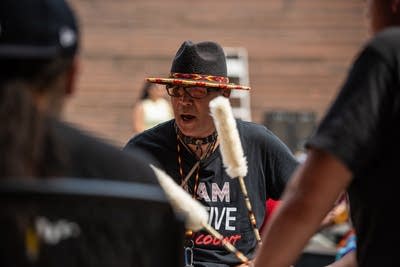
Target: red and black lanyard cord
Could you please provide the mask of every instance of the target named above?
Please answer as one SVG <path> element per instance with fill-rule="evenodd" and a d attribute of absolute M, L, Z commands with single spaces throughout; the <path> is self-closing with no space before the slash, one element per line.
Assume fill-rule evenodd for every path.
<path fill-rule="evenodd" d="M 179 171 L 181 178 L 181 184 L 186 191 L 192 195 L 192 198 L 196 199 L 196 195 L 199 183 L 199 177 L 200 165 L 201 161 L 209 157 L 216 147 L 217 140 L 216 136 L 208 145 L 206 151 L 204 155 L 201 146 L 202 142 L 199 141 L 195 142 L 196 146 L 196 152 L 200 150 L 200 158 L 194 153 L 182 139 L 178 133 L 177 135 L 177 156 Z M 182 150 L 181 145 L 182 145 L 190 152 L 195 155 L 199 159 L 188 173 L 187 177 L 185 177 L 182 165 L 182 159 L 181 154 Z M 193 251 L 194 243 L 193 239 L 194 235 L 193 231 L 191 229 L 187 229 L 185 235 L 185 258 L 186 266 L 192 266 L 193 260 Z M 196 173 L 193 187 L 193 191 L 191 193 L 187 182 L 192 176 L 194 171 Z"/>

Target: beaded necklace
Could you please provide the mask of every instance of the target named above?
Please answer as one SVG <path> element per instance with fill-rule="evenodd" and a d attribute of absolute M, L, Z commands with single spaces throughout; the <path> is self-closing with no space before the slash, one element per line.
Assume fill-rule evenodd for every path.
<path fill-rule="evenodd" d="M 215 142 L 217 139 L 218 135 L 216 131 L 215 131 L 210 135 L 206 137 L 201 138 L 191 137 L 184 135 L 177 126 L 178 125 L 174 124 L 175 129 L 178 137 L 179 137 L 183 144 L 188 145 L 190 144 L 198 146 L 205 144 L 209 144 Z"/>

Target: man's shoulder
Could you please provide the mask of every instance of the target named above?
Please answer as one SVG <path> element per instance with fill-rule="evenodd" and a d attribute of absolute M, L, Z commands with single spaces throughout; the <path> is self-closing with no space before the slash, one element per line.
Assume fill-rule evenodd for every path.
<path fill-rule="evenodd" d="M 241 141 L 249 147 L 254 146 L 258 149 L 264 148 L 268 150 L 279 150 L 279 151 L 283 150 L 288 152 L 289 150 L 282 140 L 264 125 L 252 122 L 237 120 L 238 124 L 237 124 L 239 132 L 241 137 Z"/>
<path fill-rule="evenodd" d="M 105 140 L 95 136 L 88 131 L 81 129 L 74 125 L 70 123 L 53 120 L 51 124 L 51 131 L 53 131 L 56 141 L 65 146 L 68 146 L 68 148 L 82 150 L 90 149 L 97 150 L 95 149 L 103 150 L 101 149 L 119 150 L 116 146 Z"/>
<path fill-rule="evenodd" d="M 137 146 L 141 146 L 143 145 L 147 146 L 151 144 L 156 145 L 168 146 L 171 142 L 171 140 L 176 138 L 174 127 L 174 121 L 170 120 L 162 123 L 154 127 L 144 131 L 141 133 L 134 135 L 128 142 L 125 148 L 129 148 Z"/>
<path fill-rule="evenodd" d="M 273 137 L 274 135 L 266 126 L 258 123 L 248 121 L 244 121 L 239 119 L 237 121 L 237 127 L 240 134 L 241 135 L 247 137 L 258 137 L 256 136 L 263 137 Z"/>
<path fill-rule="evenodd" d="M 87 132 L 67 123 L 55 121 L 51 124 L 58 147 L 65 156 L 67 169 L 68 174 L 78 176 L 125 180 L 132 180 L 140 182 L 154 182 L 154 172 L 150 169 L 149 164 L 156 164 L 156 161 L 151 158 L 148 154 L 138 149 L 129 152 L 123 151 L 114 145 Z"/>
<path fill-rule="evenodd" d="M 400 43 L 400 27 L 389 27 L 376 34 L 371 40 L 371 43 L 381 43 L 392 44 L 396 44 Z"/>
<path fill-rule="evenodd" d="M 399 61 L 400 57 L 400 27 L 391 27 L 382 31 L 377 34 L 367 43 L 366 48 L 367 51 L 372 50 L 374 51 L 384 58 L 388 63 L 397 64 L 392 61 Z"/>
<path fill-rule="evenodd" d="M 240 119 L 236 119 L 237 127 L 239 128 L 253 130 L 257 131 L 260 130 L 264 130 L 265 132 L 266 127 L 264 125 L 257 123 L 249 121 L 247 121 Z"/>

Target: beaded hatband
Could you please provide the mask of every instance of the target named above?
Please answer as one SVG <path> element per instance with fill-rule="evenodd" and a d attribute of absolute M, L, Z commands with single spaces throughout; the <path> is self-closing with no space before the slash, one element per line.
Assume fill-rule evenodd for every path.
<path fill-rule="evenodd" d="M 170 78 L 178 78 L 194 80 L 202 80 L 218 82 L 225 83 L 229 83 L 229 79 L 228 77 L 218 76 L 207 75 L 197 74 L 179 73 L 170 73 Z"/>

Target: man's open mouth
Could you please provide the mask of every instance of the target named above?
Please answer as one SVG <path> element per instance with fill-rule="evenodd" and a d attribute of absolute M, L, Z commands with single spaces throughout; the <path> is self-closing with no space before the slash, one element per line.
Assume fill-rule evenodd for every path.
<path fill-rule="evenodd" d="M 186 115 L 188 114 L 184 115 L 181 115 L 182 120 L 186 122 L 189 121 L 193 120 L 194 118 L 195 120 L 195 116 L 191 115 Z"/>

